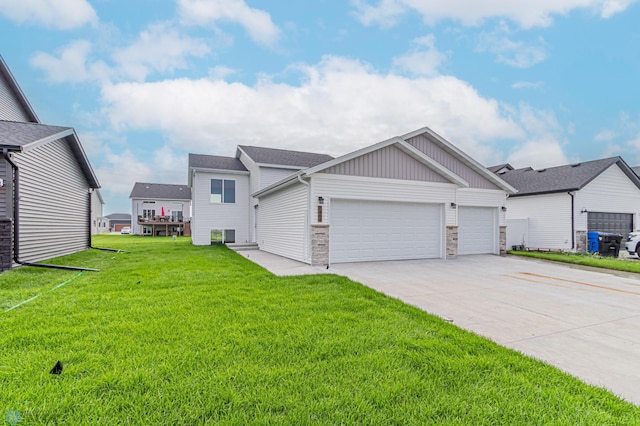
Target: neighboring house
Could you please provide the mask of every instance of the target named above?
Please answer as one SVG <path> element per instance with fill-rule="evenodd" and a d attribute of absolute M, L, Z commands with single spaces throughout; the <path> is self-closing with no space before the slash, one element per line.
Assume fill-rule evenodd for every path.
<path fill-rule="evenodd" d="M 109 232 L 119 232 L 125 227 L 132 227 L 131 214 L 127 213 L 114 213 L 104 217 L 108 220 L 108 228 Z"/>
<path fill-rule="evenodd" d="M 108 220 L 103 215 L 104 201 L 100 192 L 97 188 L 92 194 L 91 201 L 91 231 L 92 235 L 95 235 L 103 233 L 108 232 Z"/>
<path fill-rule="evenodd" d="M 186 185 L 147 183 L 136 182 L 129 197 L 132 203 L 132 233 L 138 235 L 183 235 L 187 236 L 191 235 L 190 229 L 191 203 L 191 189 Z"/>
<path fill-rule="evenodd" d="M 600 160 L 584 162 L 537 170 L 531 168 L 515 169 L 509 165 L 495 166 L 489 170 L 496 170 L 501 178 L 519 191 L 507 199 L 508 246 L 521 245 L 531 248 L 585 252 L 588 248 L 587 243 L 587 231 L 615 232 L 625 236 L 638 227 L 638 215 L 640 211 L 640 179 L 621 157 L 614 157 Z"/>
<path fill-rule="evenodd" d="M 487 253 L 500 254 L 505 252 L 505 206 L 507 194 L 516 192 L 513 188 L 460 150 L 428 128 L 423 128 L 403 136 L 390 139 L 335 159 L 326 157 L 254 192 L 249 190 L 250 181 L 257 180 L 252 171 L 241 160 L 244 153 L 262 166 L 269 162 L 256 160 L 256 155 L 241 145 L 235 158 L 190 155 L 190 183 L 193 189 L 194 227 L 194 244 L 209 244 L 204 238 L 195 240 L 196 228 L 234 232 L 236 242 L 254 239 L 262 250 L 311 264 L 342 262 L 433 258 L 452 258 L 458 255 Z M 250 236 L 248 219 L 252 211 L 257 211 L 257 227 Z M 242 221 L 234 222 L 228 218 L 242 214 Z M 258 200 L 258 209 L 250 208 L 254 198 Z M 234 188 L 233 196 L 227 197 L 227 188 Z"/>
<path fill-rule="evenodd" d="M 3 152 L 0 161 L 0 269 L 4 270 L 16 265 L 38 261 L 79 251 L 91 246 L 91 193 L 100 187 L 97 179 L 73 128 L 44 125 L 39 120 L 5 63 L 0 56 L 0 148 Z"/>

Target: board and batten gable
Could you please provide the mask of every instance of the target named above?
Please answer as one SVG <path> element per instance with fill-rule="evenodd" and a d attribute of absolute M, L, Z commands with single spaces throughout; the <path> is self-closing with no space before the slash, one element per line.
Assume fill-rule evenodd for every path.
<path fill-rule="evenodd" d="M 293 259 L 303 262 L 309 263 L 308 242 L 308 225 L 307 221 L 308 191 L 307 186 L 301 183 L 296 183 L 280 190 L 261 197 L 258 212 L 258 227 L 259 231 L 258 242 L 261 250 Z"/>
<path fill-rule="evenodd" d="M 620 168 L 617 164 L 613 164 L 575 194 L 575 227 L 577 231 L 583 230 L 587 231 L 587 213 L 580 213 L 584 210 L 591 212 L 609 212 L 633 214 L 633 221 L 634 229 L 639 229 L 638 218 L 640 211 L 640 190 Z"/>
<path fill-rule="evenodd" d="M 450 181 L 399 149 L 395 146 L 391 145 L 341 163 L 320 172 L 322 173 L 331 174 L 406 180 L 447 183 L 451 182 Z"/>
<path fill-rule="evenodd" d="M 539 248 L 563 250 L 572 250 L 571 221 L 571 196 L 565 192 L 545 194 L 530 196 L 509 197 L 506 214 L 508 219 L 528 219 L 529 227 L 529 237 L 528 246 L 535 249 Z"/>
<path fill-rule="evenodd" d="M 20 257 L 22 261 L 35 262 L 84 250 L 89 247 L 88 234 L 89 184 L 85 175 L 80 167 L 68 142 L 64 138 L 13 155 L 13 159 L 20 171 L 20 204 L 19 209 Z"/>
<path fill-rule="evenodd" d="M 406 139 L 406 142 L 413 146 L 443 166 L 468 182 L 470 188 L 501 190 L 498 186 L 487 178 L 476 171 L 455 156 L 448 152 L 440 146 L 432 141 L 423 134 Z"/>
<path fill-rule="evenodd" d="M 235 239 L 237 243 L 250 241 L 250 222 L 249 207 L 250 203 L 249 182 L 249 173 L 216 173 L 200 171 L 194 171 L 192 185 L 192 201 L 193 205 L 192 220 L 192 241 L 194 245 L 211 245 L 211 230 L 225 230 L 230 229 L 235 230 Z M 235 203 L 211 203 L 211 183 L 212 179 L 235 180 Z"/>

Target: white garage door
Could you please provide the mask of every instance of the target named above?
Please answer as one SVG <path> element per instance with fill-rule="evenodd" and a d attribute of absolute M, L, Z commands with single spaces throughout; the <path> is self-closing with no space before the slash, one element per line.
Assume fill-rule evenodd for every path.
<path fill-rule="evenodd" d="M 333 200 L 331 204 L 330 219 L 330 262 L 345 262 L 434 258 L 442 258 L 441 247 L 443 238 L 442 209 L 440 205 L 428 204 L 363 201 L 350 200 Z"/>
<path fill-rule="evenodd" d="M 477 207 L 466 207 L 460 206 L 458 209 L 458 254 L 462 255 L 471 254 L 493 254 L 497 253 L 497 242 L 498 236 L 496 223 L 497 219 L 497 208 Z"/>

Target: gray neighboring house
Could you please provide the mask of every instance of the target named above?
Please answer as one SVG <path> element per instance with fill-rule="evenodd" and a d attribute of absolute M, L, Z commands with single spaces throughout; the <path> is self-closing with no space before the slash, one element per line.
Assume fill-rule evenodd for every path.
<path fill-rule="evenodd" d="M 3 59 L 0 56 L 0 147 L 2 154 L 0 161 L 0 270 L 5 270 L 17 265 L 34 262 L 83 250 L 91 246 L 91 218 L 92 192 L 100 186 L 79 139 L 73 128 L 41 124 Z"/>
<path fill-rule="evenodd" d="M 592 231 L 614 232 L 624 235 L 638 228 L 640 209 L 640 179 L 631 167 L 620 156 L 535 170 L 531 167 L 516 169 L 507 164 L 487 168 L 519 191 L 515 194 L 510 195 L 507 201 L 507 246 L 520 245 L 535 249 L 546 249 L 583 252 L 587 251 L 587 232 Z"/>
<path fill-rule="evenodd" d="M 108 221 L 103 214 L 103 210 L 105 203 L 99 189 L 96 189 L 92 194 L 91 219 L 92 235 L 95 235 L 103 233 L 108 232 Z"/>
<path fill-rule="evenodd" d="M 120 232 L 123 227 L 131 227 L 131 215 L 128 213 L 113 213 L 104 217 L 108 220 L 108 226 L 109 232 Z"/>
<path fill-rule="evenodd" d="M 132 204 L 132 233 L 136 235 L 180 235 L 187 236 L 191 235 L 190 231 L 191 207 L 191 189 L 186 185 L 135 182 L 129 197 Z"/>

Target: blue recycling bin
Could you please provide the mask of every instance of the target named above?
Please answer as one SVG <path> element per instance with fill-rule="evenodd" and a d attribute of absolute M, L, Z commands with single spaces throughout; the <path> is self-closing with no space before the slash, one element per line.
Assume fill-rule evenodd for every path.
<path fill-rule="evenodd" d="M 589 253 L 598 253 L 599 251 L 599 232 L 595 231 L 592 231 L 588 232 L 588 249 Z"/>

